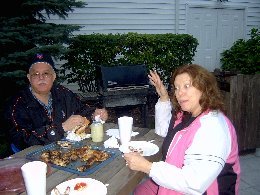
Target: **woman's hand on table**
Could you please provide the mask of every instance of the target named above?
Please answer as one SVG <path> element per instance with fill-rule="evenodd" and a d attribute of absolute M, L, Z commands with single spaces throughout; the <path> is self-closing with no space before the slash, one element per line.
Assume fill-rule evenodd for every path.
<path fill-rule="evenodd" d="M 141 171 L 145 173 L 149 174 L 152 164 L 151 162 L 147 160 L 137 152 L 133 152 L 129 153 L 125 153 L 124 155 L 124 159 L 126 160 L 126 165 L 132 170 Z"/>

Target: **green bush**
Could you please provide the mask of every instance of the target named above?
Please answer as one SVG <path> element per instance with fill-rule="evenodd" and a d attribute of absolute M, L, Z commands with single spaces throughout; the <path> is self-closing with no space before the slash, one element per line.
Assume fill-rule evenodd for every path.
<path fill-rule="evenodd" d="M 225 50 L 222 54 L 221 63 L 222 61 L 222 69 L 228 71 L 245 74 L 253 74 L 260 73 L 260 30 L 258 29 L 252 29 L 251 32 L 251 37 L 250 39 L 246 41 L 242 39 L 240 39 L 234 43 L 234 44 L 229 50 Z"/>
<path fill-rule="evenodd" d="M 168 83 L 172 70 L 179 66 L 192 61 L 198 44 L 197 39 L 196 39 L 190 35 L 184 34 L 148 34 L 128 33 L 126 34 L 107 34 L 109 35 L 102 34 L 80 35 L 77 36 L 72 39 L 69 45 L 69 52 L 63 57 L 67 62 L 62 67 L 62 73 L 69 83 L 78 83 L 81 91 L 97 91 L 96 80 L 96 66 L 101 65 L 107 66 L 124 65 L 145 64 L 148 70 L 151 69 L 156 69 L 161 75 L 165 83 Z"/>

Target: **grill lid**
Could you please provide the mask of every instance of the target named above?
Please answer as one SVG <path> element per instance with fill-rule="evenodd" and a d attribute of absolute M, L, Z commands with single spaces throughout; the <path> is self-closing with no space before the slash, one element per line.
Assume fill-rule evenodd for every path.
<path fill-rule="evenodd" d="M 130 65 L 126 66 L 110 66 L 112 67 L 104 66 L 98 66 L 97 68 L 97 72 L 99 83 L 100 91 L 107 91 L 116 89 L 129 88 L 133 88 L 148 87 L 149 85 L 147 74 L 147 70 L 145 65 Z"/>

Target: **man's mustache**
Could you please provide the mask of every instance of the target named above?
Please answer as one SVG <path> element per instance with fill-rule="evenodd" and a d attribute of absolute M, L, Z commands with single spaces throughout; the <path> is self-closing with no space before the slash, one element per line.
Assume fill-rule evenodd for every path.
<path fill-rule="evenodd" d="M 47 84 L 47 82 L 45 81 L 40 81 L 37 83 L 38 85 L 43 84 Z"/>

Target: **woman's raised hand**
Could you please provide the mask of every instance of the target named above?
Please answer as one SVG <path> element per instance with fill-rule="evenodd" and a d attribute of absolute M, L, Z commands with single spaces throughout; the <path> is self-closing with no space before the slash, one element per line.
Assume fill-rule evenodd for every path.
<path fill-rule="evenodd" d="M 155 71 L 150 70 L 150 74 L 148 75 L 150 82 L 155 88 L 157 92 L 160 97 L 160 100 L 163 101 L 168 101 L 169 99 L 168 90 L 167 92 L 166 88 L 160 78 L 157 72 Z"/>

